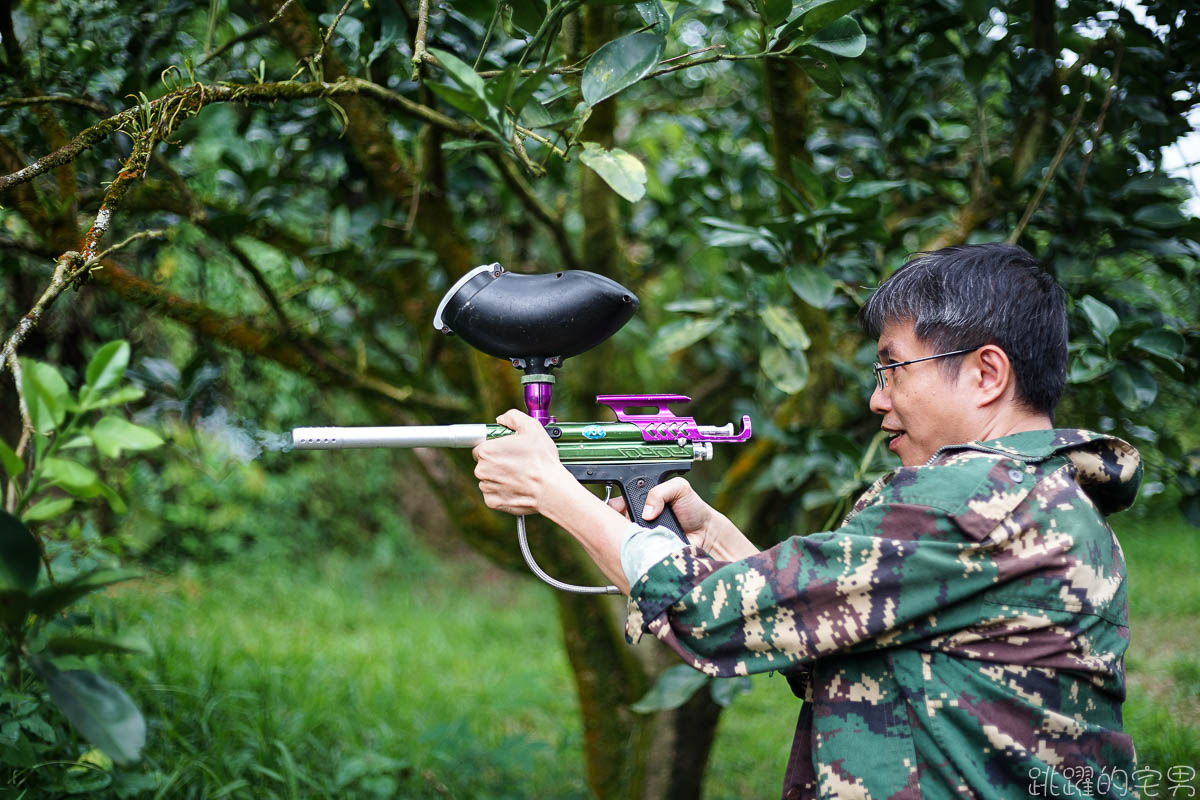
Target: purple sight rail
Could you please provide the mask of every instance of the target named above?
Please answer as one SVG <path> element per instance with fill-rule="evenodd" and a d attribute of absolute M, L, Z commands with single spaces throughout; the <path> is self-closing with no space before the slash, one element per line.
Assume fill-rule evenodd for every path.
<path fill-rule="evenodd" d="M 639 427 L 645 441 L 671 441 L 683 438 L 693 441 L 732 442 L 744 442 L 751 437 L 751 421 L 749 416 L 742 416 L 742 431 L 733 434 L 732 424 L 720 428 L 715 426 L 699 426 L 693 417 L 678 416 L 668 408 L 668 404 L 690 402 L 690 397 L 676 394 L 639 394 L 635 395 L 600 395 L 596 397 L 596 403 L 610 407 L 619 421 L 633 423 Z M 651 414 L 628 413 L 627 408 L 657 408 L 656 412 Z"/>

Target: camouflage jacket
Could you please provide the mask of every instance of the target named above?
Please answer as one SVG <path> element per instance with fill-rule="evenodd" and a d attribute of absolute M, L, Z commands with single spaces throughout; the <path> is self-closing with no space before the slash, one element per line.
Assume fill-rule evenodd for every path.
<path fill-rule="evenodd" d="M 784 787 L 784 798 L 912 798 L 1060 796 L 1133 797 L 1134 745 L 1122 731 L 1121 705 L 1125 695 L 1123 659 L 1129 637 L 1124 558 L 1104 515 L 1129 507 L 1142 477 L 1137 450 L 1119 439 L 1078 430 L 1044 430 L 941 449 L 925 466 L 900 468 L 880 479 L 860 498 L 838 530 L 793 538 L 740 562 L 720 562 L 693 546 L 658 561 L 632 588 L 626 635 L 634 642 L 647 630 L 675 650 L 687 663 L 715 677 L 780 670 L 805 685 L 804 700 Z"/>

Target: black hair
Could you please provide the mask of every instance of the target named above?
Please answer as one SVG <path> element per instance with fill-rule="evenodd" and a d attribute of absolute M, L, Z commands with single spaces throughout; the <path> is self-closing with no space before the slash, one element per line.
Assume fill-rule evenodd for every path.
<path fill-rule="evenodd" d="M 915 336 L 940 353 L 991 344 L 1002 348 L 1012 364 L 1018 400 L 1037 412 L 1052 416 L 1066 384 L 1068 326 L 1064 291 L 1024 248 L 1007 244 L 990 244 L 955 246 L 915 255 L 876 289 L 860 312 L 860 320 L 870 336 L 877 338 L 888 322 L 911 321 Z M 957 370 L 961 357 L 946 359 L 945 369 Z"/>

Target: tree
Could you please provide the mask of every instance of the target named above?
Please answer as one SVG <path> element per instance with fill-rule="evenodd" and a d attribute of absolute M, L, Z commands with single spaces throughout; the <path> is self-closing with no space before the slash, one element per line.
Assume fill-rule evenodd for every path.
<path fill-rule="evenodd" d="M 17 371 L 17 351 L 80 366 L 98 318 L 137 310 L 187 326 L 206 359 L 235 350 L 274 361 L 336 392 L 346 387 L 368 403 L 380 422 L 483 420 L 511 405 L 518 389 L 512 367 L 448 342 L 428 325 L 443 288 L 475 264 L 498 261 L 515 270 L 585 267 L 620 280 L 642 296 L 643 315 L 597 353 L 568 366 L 559 415 L 587 418 L 586 390 L 651 391 L 690 383 L 698 418 L 752 413 L 760 431 L 711 489 L 761 543 L 832 524 L 848 498 L 887 465 L 866 406 L 872 351 L 852 319 L 866 292 L 915 250 L 1003 237 L 1028 246 L 1072 293 L 1072 395 L 1062 416 L 1130 437 L 1148 452 L 1152 475 L 1200 523 L 1199 443 L 1179 422 L 1197 399 L 1183 372 L 1197 362 L 1195 275 L 1200 223 L 1180 212 L 1187 188 L 1160 170 L 1160 150 L 1187 131 L 1186 113 L 1195 105 L 1200 19 L 1180 2 L 1147 3 L 1154 25 L 1107 3 L 876 3 L 847 0 L 664 3 L 381 0 L 325 6 L 310 0 L 231 0 L 200 11 L 183 2 L 0 3 L 4 71 L 0 126 L 0 259 L 7 286 L 4 362 Z M 629 711 L 664 660 L 628 651 L 620 640 L 618 609 L 563 594 L 558 609 L 584 712 L 589 782 L 599 796 L 695 796 L 720 709 L 701 691 L 680 708 L 645 717 Z M 472 486 L 469 458 L 420 454 L 411 475 L 473 547 L 504 566 L 517 567 L 508 522 L 483 509 Z M 585 580 L 589 569 L 573 549 L 551 537 L 537 544 L 564 577 Z M 4 437 L 17 442 L 20 410 L 4 395 Z M 80 290 L 66 313 L 61 295 L 72 285 Z M 431 511 L 405 496 L 410 514 Z"/>

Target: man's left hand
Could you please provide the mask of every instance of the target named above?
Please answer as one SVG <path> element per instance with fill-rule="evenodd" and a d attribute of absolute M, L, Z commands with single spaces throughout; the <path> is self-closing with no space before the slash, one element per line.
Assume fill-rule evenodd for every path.
<path fill-rule="evenodd" d="M 514 434 L 484 441 L 474 447 L 472 452 L 477 464 L 474 472 L 487 507 L 518 515 L 539 513 L 547 493 L 562 489 L 564 485 L 573 486 L 576 482 L 559 461 L 557 449 L 542 425 L 522 411 L 511 409 L 497 418 L 498 423 L 513 430 Z"/>

